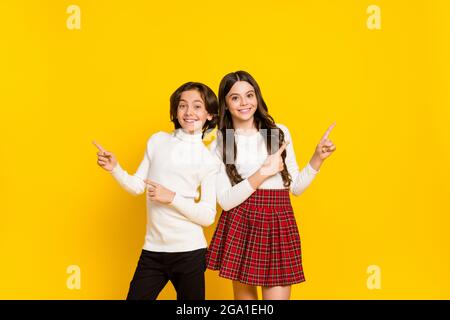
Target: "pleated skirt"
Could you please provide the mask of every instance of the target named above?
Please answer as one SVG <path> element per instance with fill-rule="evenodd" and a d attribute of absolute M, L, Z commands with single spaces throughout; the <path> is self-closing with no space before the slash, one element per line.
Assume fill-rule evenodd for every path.
<path fill-rule="evenodd" d="M 299 234 L 289 195 L 289 189 L 257 189 L 247 200 L 240 205 L 228 211 L 223 211 L 207 252 L 207 268 L 219 271 L 219 276 L 246 284 L 258 286 L 280 286 L 289 285 L 305 281 L 302 264 L 301 243 Z"/>

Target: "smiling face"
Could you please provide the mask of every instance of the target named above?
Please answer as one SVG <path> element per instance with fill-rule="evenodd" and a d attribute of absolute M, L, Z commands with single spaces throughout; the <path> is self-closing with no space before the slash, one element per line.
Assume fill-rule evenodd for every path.
<path fill-rule="evenodd" d="M 199 91 L 195 90 L 189 90 L 181 93 L 181 94 L 177 109 L 177 119 L 179 123 L 183 130 L 189 133 L 196 133 L 201 132 L 202 129 L 207 120 L 212 120 L 212 115 L 207 112 L 206 108 L 205 103 Z"/>
<path fill-rule="evenodd" d="M 255 92 L 255 90 L 251 84 L 246 81 L 237 81 L 231 88 L 226 97 L 226 104 L 234 122 L 239 123 L 253 123 L 253 116 L 256 111 L 257 107 L 257 98 Z"/>

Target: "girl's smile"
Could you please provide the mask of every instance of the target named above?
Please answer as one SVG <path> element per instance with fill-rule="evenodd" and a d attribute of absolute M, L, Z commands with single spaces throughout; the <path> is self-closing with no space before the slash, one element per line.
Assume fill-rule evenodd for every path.
<path fill-rule="evenodd" d="M 249 108 L 239 109 L 238 110 L 239 112 L 243 114 L 248 114 L 252 109 L 252 107 Z"/>

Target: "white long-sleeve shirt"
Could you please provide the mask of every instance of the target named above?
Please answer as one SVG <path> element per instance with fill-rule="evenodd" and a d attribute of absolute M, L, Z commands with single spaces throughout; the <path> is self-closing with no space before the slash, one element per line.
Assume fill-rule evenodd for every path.
<path fill-rule="evenodd" d="M 261 167 L 268 155 L 266 146 L 263 136 L 258 132 L 249 135 L 235 132 L 234 136 L 237 148 L 235 164 L 238 172 L 244 180 L 233 186 L 232 185 L 225 169 L 225 165 L 222 160 L 222 147 L 217 143 L 217 139 L 210 144 L 210 149 L 212 153 L 220 161 L 220 167 L 216 182 L 217 200 L 220 206 L 225 210 L 229 210 L 243 203 L 255 190 L 250 184 L 248 178 L 256 172 Z M 318 172 L 308 163 L 300 172 L 296 159 L 291 136 L 287 127 L 281 124 L 276 125 L 284 132 L 285 140 L 290 142 L 286 149 L 286 156 L 285 163 L 292 180 L 290 187 L 290 191 L 297 196 L 304 192 L 306 188 L 310 185 Z M 282 177 L 279 172 L 264 181 L 258 188 L 261 189 L 284 189 Z"/>
<path fill-rule="evenodd" d="M 216 200 L 215 183 L 219 164 L 203 143 L 201 134 L 189 134 L 180 129 L 176 129 L 172 133 L 158 132 L 152 135 L 148 141 L 146 151 L 143 159 L 134 175 L 129 175 L 118 163 L 111 173 L 123 188 L 135 195 L 143 194 L 146 189 L 145 179 L 151 180 L 162 185 L 176 194 L 171 204 L 163 204 L 150 200 L 147 196 L 147 224 L 145 240 L 143 249 L 150 251 L 165 252 L 181 252 L 194 250 L 207 247 L 202 226 L 208 226 L 214 222 L 216 213 Z M 199 185 L 201 189 L 201 198 L 199 202 L 195 201 Z"/>

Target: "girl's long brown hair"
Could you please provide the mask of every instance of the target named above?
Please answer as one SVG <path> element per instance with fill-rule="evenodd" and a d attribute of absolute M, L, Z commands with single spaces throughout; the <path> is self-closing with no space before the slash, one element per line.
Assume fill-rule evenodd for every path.
<path fill-rule="evenodd" d="M 253 86 L 257 100 L 257 109 L 254 115 L 254 122 L 256 127 L 265 139 L 264 139 L 267 149 L 268 154 L 272 154 L 271 150 L 278 150 L 272 147 L 272 140 L 277 144 L 279 149 L 285 140 L 283 131 L 277 127 L 273 118 L 269 115 L 267 106 L 262 96 L 259 86 L 253 77 L 248 73 L 244 71 L 238 71 L 227 74 L 221 81 L 218 95 L 219 103 L 218 148 L 221 148 L 222 157 L 228 176 L 233 186 L 234 185 L 244 180 L 238 172 L 235 163 L 237 150 L 234 136 L 230 142 L 230 136 L 227 136 L 227 129 L 232 129 L 234 133 L 234 128 L 230 111 L 226 108 L 226 97 L 234 84 L 239 81 L 245 81 Z M 283 151 L 282 156 L 284 167 L 281 173 L 284 186 L 289 187 L 291 182 L 291 178 L 285 164 L 286 151 Z M 267 129 L 267 136 L 262 133 L 261 129 Z M 229 144 L 233 142 L 233 146 L 227 144 L 227 140 Z M 274 137 L 275 132 L 279 134 Z"/>

